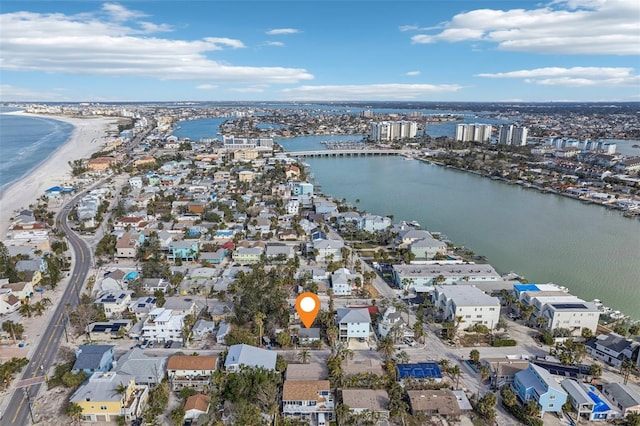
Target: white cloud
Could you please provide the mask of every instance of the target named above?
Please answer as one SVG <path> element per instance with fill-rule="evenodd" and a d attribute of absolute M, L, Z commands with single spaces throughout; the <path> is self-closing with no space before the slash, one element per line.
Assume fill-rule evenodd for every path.
<path fill-rule="evenodd" d="M 198 40 L 181 40 L 166 38 L 137 36 L 143 29 L 86 15 L 43 14 L 27 12 L 17 12 L 0 15 L 2 55 L 0 59 L 0 69 L 14 71 L 45 71 L 51 73 L 94 75 L 151 77 L 161 80 L 191 80 L 217 82 L 254 83 L 295 83 L 314 78 L 305 69 L 281 67 L 237 66 L 210 59 L 208 52 L 230 48 L 237 49 L 245 47 L 242 41 L 224 37 L 208 37 Z M 126 14 L 123 8 L 110 6 L 123 19 L 127 16 L 139 16 L 135 14 Z M 146 28 L 169 29 L 162 24 L 145 24 Z"/>
<path fill-rule="evenodd" d="M 465 41 L 483 41 L 497 44 L 499 49 L 503 50 L 558 54 L 589 54 L 636 55 L 640 53 L 640 45 L 638 38 L 640 27 L 640 3 L 636 0 L 571 0 L 567 1 L 556 1 L 537 9 L 512 9 L 508 10 L 478 9 L 458 14 L 445 24 L 445 29 L 439 33 L 414 35 L 411 39 L 413 43 L 424 44 L 442 41 L 454 42 Z"/>
<path fill-rule="evenodd" d="M 284 89 L 281 91 L 288 99 L 311 100 L 403 100 L 418 99 L 426 95 L 445 92 L 456 92 L 463 87 L 459 85 L 441 85 L 419 84 L 374 84 L 370 85 L 336 85 L 314 86 L 307 85 L 289 89 Z"/>
<path fill-rule="evenodd" d="M 280 35 L 295 34 L 301 32 L 297 29 L 291 28 L 282 28 L 280 29 L 273 29 L 266 32 L 267 35 Z"/>
<path fill-rule="evenodd" d="M 634 69 L 629 67 L 574 67 L 570 68 L 554 67 L 539 68 L 498 73 L 486 73 L 476 74 L 477 77 L 492 78 L 513 78 L 522 79 L 526 83 L 553 86 L 582 87 L 598 86 L 607 87 L 618 87 L 637 86 L 640 82 L 640 74 L 634 74 Z"/>
<path fill-rule="evenodd" d="M 197 89 L 204 90 L 210 90 L 218 88 L 218 86 L 217 85 L 207 84 L 203 84 L 196 86 Z"/>
<path fill-rule="evenodd" d="M 7 101 L 73 101 L 62 93 L 63 89 L 54 89 L 50 91 L 37 91 L 29 88 L 17 87 L 12 85 L 0 84 L 0 99 Z"/>
<path fill-rule="evenodd" d="M 102 5 L 102 10 L 108 14 L 111 18 L 117 21 L 125 21 L 130 20 L 134 18 L 138 18 L 148 16 L 142 12 L 130 10 L 119 4 L 115 3 L 106 3 Z"/>
<path fill-rule="evenodd" d="M 408 76 L 418 76 L 422 73 L 419 71 L 410 71 L 405 74 Z"/>
<path fill-rule="evenodd" d="M 264 44 L 268 46 L 280 47 L 284 46 L 284 43 L 276 41 L 268 41 Z"/>
<path fill-rule="evenodd" d="M 243 93 L 262 93 L 264 92 L 264 88 L 260 87 L 246 87 L 244 88 L 233 88 L 229 89 L 230 92 Z"/>

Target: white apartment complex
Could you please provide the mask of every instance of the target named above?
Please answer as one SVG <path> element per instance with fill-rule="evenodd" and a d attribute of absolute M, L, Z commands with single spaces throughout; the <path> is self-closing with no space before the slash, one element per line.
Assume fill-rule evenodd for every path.
<path fill-rule="evenodd" d="M 517 127 L 513 125 L 503 125 L 499 127 L 498 142 L 500 144 L 512 145 L 517 146 L 523 146 L 527 144 L 528 127 Z"/>
<path fill-rule="evenodd" d="M 146 340 L 161 342 L 165 342 L 171 340 L 181 342 L 184 318 L 185 315 L 174 314 L 173 310 L 162 308 L 156 308 L 149 313 L 142 327 L 141 337 Z"/>
<path fill-rule="evenodd" d="M 375 142 L 399 140 L 415 138 L 417 134 L 417 122 L 404 121 L 390 121 L 374 122 L 370 124 L 369 138 Z"/>
<path fill-rule="evenodd" d="M 435 286 L 433 296 L 434 305 L 438 308 L 442 309 L 444 321 L 455 321 L 456 317 L 462 317 L 462 327 L 465 328 L 478 324 L 482 324 L 492 329 L 498 322 L 500 318 L 500 300 L 495 297 L 489 296 L 479 289 L 471 286 Z"/>
<path fill-rule="evenodd" d="M 478 142 L 490 142 L 492 133 L 492 126 L 487 124 L 473 123 L 475 124 L 458 124 L 456 127 L 455 136 L 455 140 L 458 141 L 469 142 L 467 141 Z"/>

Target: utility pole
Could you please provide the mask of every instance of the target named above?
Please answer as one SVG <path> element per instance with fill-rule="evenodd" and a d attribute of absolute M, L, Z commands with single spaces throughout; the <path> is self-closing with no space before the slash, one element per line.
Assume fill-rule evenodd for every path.
<path fill-rule="evenodd" d="M 32 424 L 36 423 L 35 422 L 32 410 L 30 397 L 28 387 L 26 388 L 24 388 L 24 393 L 27 400 L 27 405 L 29 410 L 31 421 Z"/>

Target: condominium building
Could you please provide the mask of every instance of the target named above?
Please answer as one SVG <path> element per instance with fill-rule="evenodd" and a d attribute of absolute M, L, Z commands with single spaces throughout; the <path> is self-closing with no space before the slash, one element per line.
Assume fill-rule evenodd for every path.
<path fill-rule="evenodd" d="M 488 142 L 491 140 L 492 130 L 492 126 L 487 124 L 473 123 L 475 124 L 459 124 L 456 126 L 455 139 L 457 141 L 461 141 L 468 142 L 466 141 L 479 142 Z"/>
<path fill-rule="evenodd" d="M 417 123 L 410 121 L 385 121 L 381 122 L 374 122 L 370 124 L 370 129 L 369 136 L 371 140 L 377 142 L 398 140 L 415 138 L 417 134 Z"/>
<path fill-rule="evenodd" d="M 499 127 L 498 136 L 498 143 L 502 144 L 518 146 L 522 146 L 526 145 L 528 132 L 528 127 L 517 127 L 513 125 L 503 125 Z"/>

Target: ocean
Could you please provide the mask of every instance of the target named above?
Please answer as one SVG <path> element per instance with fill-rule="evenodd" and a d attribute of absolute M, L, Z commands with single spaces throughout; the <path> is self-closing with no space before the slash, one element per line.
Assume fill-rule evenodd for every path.
<path fill-rule="evenodd" d="M 48 118 L 30 117 L 6 114 L 7 112 L 16 111 L 16 109 L 0 107 L 0 190 L 4 189 L 12 183 L 26 175 L 44 161 L 56 150 L 68 140 L 74 128 L 71 124 Z"/>

